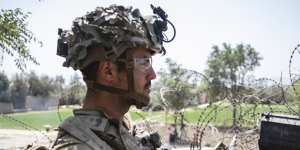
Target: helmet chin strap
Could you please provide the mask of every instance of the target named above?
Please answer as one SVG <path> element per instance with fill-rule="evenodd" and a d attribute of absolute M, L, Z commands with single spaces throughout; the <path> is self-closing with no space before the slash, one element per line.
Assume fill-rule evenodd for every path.
<path fill-rule="evenodd" d="M 150 98 L 136 92 L 134 86 L 134 72 L 133 74 L 134 65 L 132 53 L 132 51 L 127 51 L 126 64 L 127 72 L 127 76 L 128 90 L 126 90 L 110 86 L 109 86 L 94 82 L 95 81 L 86 81 L 88 89 L 89 88 L 94 89 L 102 91 L 106 91 L 112 93 L 117 94 L 124 97 L 128 99 L 128 100 L 131 104 L 136 106 L 139 110 L 140 109 L 143 107 L 148 105 L 150 101 Z"/>
<path fill-rule="evenodd" d="M 122 89 L 113 87 L 112 86 L 108 86 L 94 82 L 95 81 L 86 81 L 87 85 L 87 87 L 93 89 L 101 91 L 104 91 L 120 95 L 125 97 L 129 100 L 131 104 L 136 106 L 139 110 L 140 109 L 143 107 L 148 105 L 150 100 L 149 97 L 147 97 L 141 94 L 139 94 L 135 92 L 130 92 L 127 90 Z"/>
<path fill-rule="evenodd" d="M 135 91 L 134 82 L 134 70 L 133 72 L 134 66 L 133 55 L 133 51 L 127 51 L 126 59 L 127 75 L 128 91 L 129 95 L 128 97 L 131 102 L 139 109 L 141 109 L 143 107 L 148 105 L 150 100 L 149 97 L 143 96 L 145 95 L 140 94 Z"/>

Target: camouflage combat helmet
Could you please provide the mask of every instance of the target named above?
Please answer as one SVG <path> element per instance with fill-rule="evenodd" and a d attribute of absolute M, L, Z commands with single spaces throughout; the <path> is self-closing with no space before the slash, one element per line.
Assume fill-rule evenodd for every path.
<path fill-rule="evenodd" d="M 116 5 L 112 5 L 106 8 L 102 7 L 98 7 L 93 11 L 86 14 L 85 16 L 77 18 L 73 21 L 73 25 L 71 30 L 65 30 L 59 29 L 58 32 L 59 36 L 57 48 L 57 55 L 67 58 L 63 65 L 66 67 L 71 67 L 75 70 L 82 70 L 93 62 L 106 60 L 117 61 L 122 54 L 127 50 L 134 48 L 145 48 L 150 50 L 154 53 L 166 53 L 162 43 L 166 41 L 162 33 L 167 30 L 167 24 L 170 23 L 174 30 L 174 35 L 172 39 L 175 37 L 175 29 L 172 23 L 167 18 L 167 16 L 163 10 L 159 7 L 155 7 L 151 6 L 155 15 L 143 17 L 138 9 L 132 9 L 132 7 L 125 7 Z M 125 95 L 136 101 L 134 104 L 139 107 L 147 105 L 149 101 L 145 97 L 134 92 L 133 76 L 132 65 L 130 65 L 131 58 L 127 57 L 126 63 L 128 71 L 128 91 L 123 90 L 94 83 L 95 82 L 90 81 L 89 87 Z M 102 49 L 101 51 L 93 52 L 88 50 L 92 47 L 96 47 Z"/>

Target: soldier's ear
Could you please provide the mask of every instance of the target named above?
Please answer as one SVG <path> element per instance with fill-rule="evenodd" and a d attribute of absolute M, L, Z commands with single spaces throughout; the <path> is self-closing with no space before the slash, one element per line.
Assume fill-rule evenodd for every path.
<path fill-rule="evenodd" d="M 109 61 L 104 61 L 100 63 L 99 64 L 97 71 L 97 75 L 102 82 L 107 83 L 113 83 L 117 76 L 116 67 L 113 62 Z"/>

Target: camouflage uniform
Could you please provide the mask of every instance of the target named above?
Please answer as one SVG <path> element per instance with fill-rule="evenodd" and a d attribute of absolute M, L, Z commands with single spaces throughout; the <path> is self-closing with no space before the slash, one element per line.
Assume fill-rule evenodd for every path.
<path fill-rule="evenodd" d="M 116 120 L 112 120 L 108 119 L 102 111 L 98 110 L 74 110 L 74 116 L 68 118 L 61 124 L 59 128 L 60 130 L 57 138 L 54 144 L 53 149 L 58 150 L 80 150 L 84 149 L 91 150 L 145 150 L 152 149 L 149 147 L 143 147 L 141 140 L 137 137 L 135 137 L 130 134 L 126 125 L 124 122 L 120 122 Z"/>

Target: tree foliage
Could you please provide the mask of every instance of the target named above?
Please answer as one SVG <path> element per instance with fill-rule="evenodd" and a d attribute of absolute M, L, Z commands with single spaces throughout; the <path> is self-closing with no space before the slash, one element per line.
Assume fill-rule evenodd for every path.
<path fill-rule="evenodd" d="M 36 96 L 46 97 L 50 96 L 50 94 L 54 92 L 55 88 L 54 81 L 53 79 L 46 75 L 43 75 L 39 77 L 34 73 L 36 72 L 31 71 L 31 73 L 27 75 L 29 88 L 29 95 Z"/>
<path fill-rule="evenodd" d="M 239 91 L 240 91 L 244 88 L 243 86 L 245 82 L 245 78 L 247 74 L 248 74 L 256 68 L 254 67 L 260 66 L 260 61 L 263 58 L 259 54 L 254 48 L 249 45 L 239 44 L 235 47 L 233 47 L 229 44 L 223 43 L 223 49 L 220 49 L 217 45 L 213 46 L 213 50 L 209 57 L 207 62 L 208 68 L 205 72 L 211 82 L 211 91 L 214 96 L 220 98 L 226 96 L 232 96 L 237 95 Z"/>
<path fill-rule="evenodd" d="M 300 79 L 293 82 L 295 83 L 292 83 L 292 87 L 291 85 L 287 90 L 289 94 L 288 96 L 288 100 L 291 102 L 298 102 L 299 104 L 300 100 Z M 298 108 L 300 109 L 300 107 Z M 300 112 L 300 110 L 298 111 Z"/>
<path fill-rule="evenodd" d="M 28 93 L 28 84 L 25 77 L 21 74 L 16 74 L 13 79 L 12 81 L 11 90 L 11 96 L 14 107 L 14 108 L 21 109 L 25 108 L 26 102 L 26 97 Z"/>
<path fill-rule="evenodd" d="M 71 77 L 71 81 L 67 84 L 65 84 L 65 78 L 60 75 L 52 77 L 45 75 L 37 75 L 33 70 L 29 74 L 19 73 L 15 74 L 13 78 L 9 81 L 5 73 L 0 71 L 0 102 L 13 102 L 14 108 L 21 109 L 25 108 L 26 102 L 26 96 L 32 96 L 43 97 L 40 99 L 45 100 L 49 97 L 56 98 L 60 100 L 60 104 L 67 105 L 80 104 L 84 98 L 86 91 L 86 87 L 80 80 L 80 76 L 76 74 Z"/>
<path fill-rule="evenodd" d="M 239 44 L 233 47 L 229 44 L 223 43 L 223 47 L 221 49 L 216 45 L 212 47 L 213 50 L 209 57 L 207 63 L 209 68 L 205 72 L 211 82 L 210 91 L 210 95 L 215 98 L 212 100 L 222 100 L 226 97 L 229 100 L 233 107 L 233 126 L 236 127 L 236 119 L 237 103 L 242 102 L 242 95 L 247 91 L 247 87 L 244 85 L 245 81 L 245 77 L 258 66 L 260 65 L 260 61 L 262 58 L 259 54 L 254 48 L 249 45 Z"/>
<path fill-rule="evenodd" d="M 53 80 L 54 94 L 59 97 L 62 95 L 65 85 L 65 78 L 61 75 L 57 75 Z"/>
<path fill-rule="evenodd" d="M 154 87 L 154 91 L 157 94 L 153 94 L 156 98 L 161 97 L 162 103 L 166 105 L 169 109 L 172 109 L 176 111 L 181 109 L 190 104 L 192 100 L 197 99 L 198 94 L 197 87 L 200 81 L 199 80 L 199 75 L 200 74 L 195 71 L 189 70 L 184 68 L 179 64 L 178 64 L 173 60 L 169 58 L 166 59 L 167 69 L 161 69 L 158 73 L 159 77 L 160 77 L 158 81 L 155 83 Z"/>
<path fill-rule="evenodd" d="M 84 98 L 86 91 L 87 90 L 85 85 L 80 81 L 80 76 L 79 78 L 78 74 L 74 74 L 76 75 L 72 76 L 70 83 L 65 89 L 62 94 L 62 96 L 60 100 L 60 105 L 68 105 L 81 104 L 81 103 Z"/>
<path fill-rule="evenodd" d="M 38 64 L 38 63 L 35 58 L 31 55 L 28 46 L 28 44 L 32 42 L 36 42 L 40 44 L 40 46 L 42 46 L 42 42 L 38 41 L 35 37 L 33 33 L 28 29 L 27 24 L 27 20 L 30 14 L 29 12 L 24 12 L 22 9 L 18 8 L 16 9 L 1 9 L 0 12 L 0 57 L 2 57 L 2 60 L 5 55 L 6 54 L 14 58 L 14 61 L 16 65 L 19 69 L 24 70 L 25 67 L 26 69 L 26 62 L 29 61 Z"/>
<path fill-rule="evenodd" d="M 0 92 L 7 91 L 9 87 L 9 81 L 5 73 L 4 72 L 0 72 Z"/>
<path fill-rule="evenodd" d="M 9 93 L 9 86 L 10 82 L 7 77 L 5 73 L 4 72 L 0 72 L 0 102 L 10 102 L 11 98 L 10 100 Z"/>

